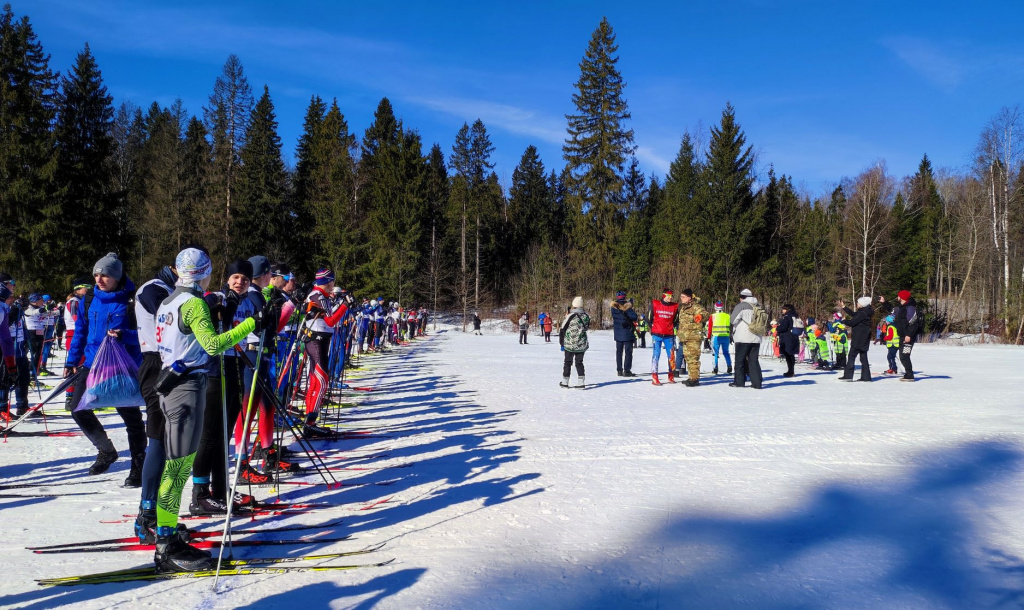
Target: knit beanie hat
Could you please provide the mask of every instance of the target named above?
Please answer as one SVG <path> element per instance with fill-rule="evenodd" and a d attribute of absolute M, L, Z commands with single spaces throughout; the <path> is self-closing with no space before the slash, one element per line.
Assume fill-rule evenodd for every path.
<path fill-rule="evenodd" d="M 872 299 L 870 296 L 863 296 L 858 299 L 857 303 L 858 307 L 863 308 L 871 305 Z"/>
<path fill-rule="evenodd" d="M 232 275 L 241 274 L 251 281 L 253 276 L 253 265 L 250 261 L 243 259 L 237 259 L 226 265 L 225 272 L 226 276 L 230 278 Z"/>
<path fill-rule="evenodd" d="M 740 295 L 743 298 L 752 297 L 753 295 L 751 290 L 749 289 L 745 289 L 741 290 Z"/>
<path fill-rule="evenodd" d="M 260 277 L 270 272 L 270 263 L 266 256 L 257 255 L 250 258 L 249 261 L 252 265 L 252 278 Z"/>
<path fill-rule="evenodd" d="M 724 304 L 720 301 L 716 301 L 714 305 L 714 307 L 716 311 L 720 311 L 724 310 Z"/>
<path fill-rule="evenodd" d="M 106 275 L 118 281 L 122 278 L 123 272 L 123 266 L 116 253 L 111 252 L 95 263 L 93 271 L 93 275 Z"/>
<path fill-rule="evenodd" d="M 578 296 L 573 299 L 572 303 L 572 307 L 575 308 L 583 308 L 584 304 L 584 302 L 582 296 Z"/>
<path fill-rule="evenodd" d="M 212 265 L 209 256 L 201 250 L 194 248 L 186 248 L 179 253 L 175 260 L 175 268 L 179 278 L 178 283 L 188 285 L 192 283 L 196 283 L 210 275 L 212 271 Z"/>
<path fill-rule="evenodd" d="M 322 268 L 315 274 L 314 284 L 318 286 L 324 286 L 335 280 L 335 277 L 332 271 L 328 268 Z"/>
<path fill-rule="evenodd" d="M 898 298 L 903 300 L 904 301 L 909 301 L 910 297 L 912 296 L 910 291 L 908 290 L 902 290 L 898 292 Z"/>
<path fill-rule="evenodd" d="M 619 290 L 621 291 L 616 292 L 616 300 L 624 300 L 626 297 L 626 293 L 627 292 Z"/>
<path fill-rule="evenodd" d="M 681 294 L 691 298 L 693 297 L 693 293 L 691 288 L 685 288 L 681 293 Z"/>

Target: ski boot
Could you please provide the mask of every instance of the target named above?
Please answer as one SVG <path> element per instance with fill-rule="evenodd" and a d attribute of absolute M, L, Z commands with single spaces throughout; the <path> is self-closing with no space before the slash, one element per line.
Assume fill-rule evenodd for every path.
<path fill-rule="evenodd" d="M 675 379 L 674 372 L 670 370 L 668 373 L 668 381 L 670 384 L 675 383 Z"/>
<path fill-rule="evenodd" d="M 197 483 L 193 485 L 192 494 L 192 499 L 189 505 L 189 513 L 193 516 L 221 515 L 227 513 L 227 507 L 225 503 L 215 499 L 211 496 L 208 483 Z"/>
<path fill-rule="evenodd" d="M 559 383 L 560 387 L 566 388 L 570 388 L 569 382 L 570 378 L 568 377 L 564 377 L 562 381 Z"/>
<path fill-rule="evenodd" d="M 340 438 L 340 435 L 336 432 L 327 428 L 318 426 L 312 423 L 307 422 L 303 427 L 302 432 L 303 437 L 307 439 L 335 439 Z"/>
<path fill-rule="evenodd" d="M 658 373 L 652 373 L 652 384 L 656 386 L 658 386 L 662 385 L 659 379 Z"/>
<path fill-rule="evenodd" d="M 143 452 L 132 456 L 130 470 L 128 475 L 124 482 L 123 486 L 126 488 L 137 488 L 141 487 L 142 471 L 145 458 L 145 453 Z"/>
<path fill-rule="evenodd" d="M 281 472 L 285 473 L 292 472 L 296 472 L 300 470 L 299 466 L 296 462 L 285 461 L 278 451 L 276 447 L 273 446 L 265 450 L 260 451 L 264 461 L 263 466 L 264 472 Z"/>
<path fill-rule="evenodd" d="M 156 544 L 156 534 L 157 522 L 155 502 L 144 500 L 141 504 L 139 513 L 134 524 L 134 530 L 140 544 Z"/>
<path fill-rule="evenodd" d="M 89 468 L 89 474 L 94 476 L 106 472 L 109 468 L 118 458 L 118 452 L 112 448 L 108 450 L 100 450 L 95 461 Z"/>
<path fill-rule="evenodd" d="M 158 527 L 154 563 L 158 572 L 200 571 L 212 569 L 216 563 L 209 552 L 196 548 L 181 540 L 176 528 L 166 527 Z"/>
<path fill-rule="evenodd" d="M 248 461 L 249 460 L 242 460 L 241 467 L 239 474 L 239 478 L 253 484 L 261 485 L 270 482 L 270 477 L 252 468 Z"/>

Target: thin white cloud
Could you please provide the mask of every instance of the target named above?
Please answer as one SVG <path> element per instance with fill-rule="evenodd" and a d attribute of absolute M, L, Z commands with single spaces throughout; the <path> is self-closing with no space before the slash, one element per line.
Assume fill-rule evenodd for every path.
<path fill-rule="evenodd" d="M 944 47 L 922 38 L 903 36 L 884 39 L 881 43 L 890 50 L 902 61 L 925 78 L 940 88 L 948 92 L 955 90 L 962 82 L 969 69 L 968 62 L 961 58 L 955 57 L 949 52 L 954 48 L 950 45 Z"/>
<path fill-rule="evenodd" d="M 404 99 L 409 102 L 438 112 L 456 117 L 468 122 L 480 118 L 488 128 L 496 127 L 511 133 L 536 138 L 543 142 L 558 144 L 564 142 L 566 135 L 564 117 L 545 115 L 536 110 L 491 101 L 448 96 L 444 97 L 422 97 L 412 96 Z"/>

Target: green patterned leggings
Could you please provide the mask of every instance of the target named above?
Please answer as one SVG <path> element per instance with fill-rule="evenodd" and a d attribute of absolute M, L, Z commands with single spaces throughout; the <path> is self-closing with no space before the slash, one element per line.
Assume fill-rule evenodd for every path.
<path fill-rule="evenodd" d="M 167 396 L 161 396 L 161 408 L 165 417 L 165 435 L 164 440 L 167 458 L 161 479 L 157 503 L 157 527 L 176 527 L 183 488 L 190 477 L 192 466 L 200 441 L 205 408 L 207 379 L 204 373 L 186 376 Z"/>

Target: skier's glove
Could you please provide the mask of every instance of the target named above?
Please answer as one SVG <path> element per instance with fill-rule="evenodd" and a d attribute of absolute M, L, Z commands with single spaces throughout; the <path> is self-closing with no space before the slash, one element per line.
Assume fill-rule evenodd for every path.
<path fill-rule="evenodd" d="M 276 333 L 278 323 L 280 316 L 280 306 L 276 304 L 272 301 L 268 301 L 266 305 L 258 312 L 253 317 L 256 323 L 256 332 L 260 332 L 269 330 Z"/>
<path fill-rule="evenodd" d="M 226 307 L 232 310 L 236 310 L 240 302 L 240 295 L 239 295 L 225 285 L 223 292 L 224 292 L 224 302 Z"/>
<path fill-rule="evenodd" d="M 3 380 L 3 384 L 5 388 L 12 386 L 16 383 L 18 375 L 17 365 L 14 356 L 8 356 L 4 358 L 5 368 L 5 375 Z"/>

